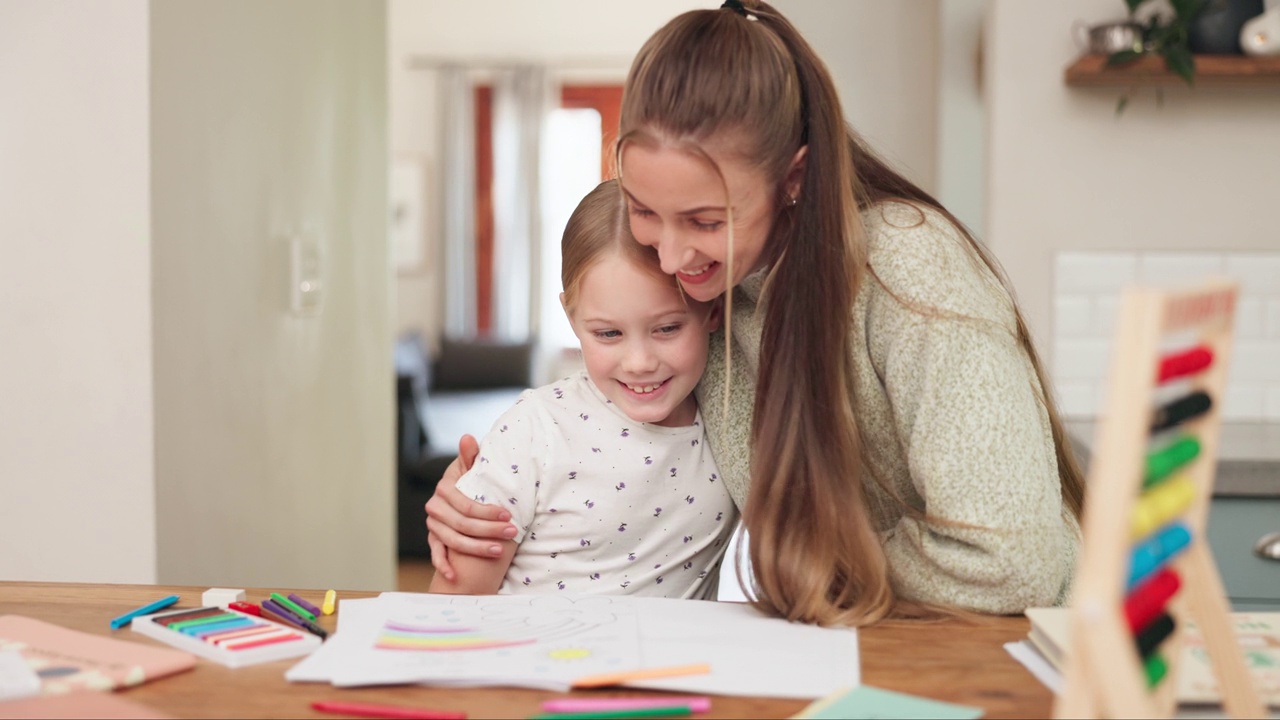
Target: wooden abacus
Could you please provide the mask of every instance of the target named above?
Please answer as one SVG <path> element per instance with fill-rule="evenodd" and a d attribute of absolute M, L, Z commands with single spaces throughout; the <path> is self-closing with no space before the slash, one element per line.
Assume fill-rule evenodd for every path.
<path fill-rule="evenodd" d="M 1236 717 L 1265 718 L 1264 709 L 1236 640 L 1223 585 L 1204 533 L 1214 475 L 1221 418 L 1220 407 L 1230 355 L 1238 286 L 1226 281 L 1216 281 L 1183 293 L 1131 288 L 1123 297 L 1110 369 L 1106 415 L 1100 418 L 1087 484 L 1082 546 L 1071 603 L 1071 627 L 1064 688 L 1054 709 L 1057 718 L 1134 717 L 1171 717 L 1176 708 L 1177 667 L 1187 622 L 1200 627 L 1227 713 Z"/>

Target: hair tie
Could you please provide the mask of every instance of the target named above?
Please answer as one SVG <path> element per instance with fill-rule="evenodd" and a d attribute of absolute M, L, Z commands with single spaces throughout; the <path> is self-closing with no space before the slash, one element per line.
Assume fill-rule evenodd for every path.
<path fill-rule="evenodd" d="M 758 19 L 754 15 L 749 13 L 747 9 L 740 0 L 725 0 L 721 6 L 721 10 L 727 8 L 750 20 L 754 20 Z"/>

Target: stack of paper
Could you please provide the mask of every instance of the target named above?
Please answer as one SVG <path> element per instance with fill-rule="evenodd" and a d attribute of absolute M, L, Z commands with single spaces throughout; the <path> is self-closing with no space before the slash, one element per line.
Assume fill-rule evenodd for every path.
<path fill-rule="evenodd" d="M 342 601 L 337 630 L 322 647 L 285 673 L 294 682 L 327 682 L 340 687 L 416 683 L 443 686 L 520 686 L 564 691 L 581 678 L 663 668 L 708 665 L 710 672 L 625 682 L 628 686 L 689 692 L 791 698 L 816 698 L 860 683 L 856 630 L 823 628 L 765 617 L 746 604 L 619 596 L 550 595 L 464 596 L 400 593 L 384 593 L 376 598 Z"/>
<path fill-rule="evenodd" d="M 1025 612 L 1032 625 L 1026 642 L 1006 645 L 1009 652 L 1056 692 L 1060 691 L 1061 677 L 1069 647 L 1069 610 L 1065 608 L 1032 608 Z M 1264 702 L 1274 708 L 1280 708 L 1280 613 L 1232 613 L 1232 618 L 1244 657 L 1253 674 L 1255 685 Z M 1180 703 L 1195 705 L 1220 703 L 1220 694 L 1202 637 L 1196 627 L 1188 625 L 1183 655 L 1178 666 L 1178 698 Z"/>

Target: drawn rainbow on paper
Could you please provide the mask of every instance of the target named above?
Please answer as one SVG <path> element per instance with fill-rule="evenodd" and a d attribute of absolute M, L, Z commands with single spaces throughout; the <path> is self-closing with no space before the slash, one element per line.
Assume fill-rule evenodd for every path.
<path fill-rule="evenodd" d="M 473 628 L 451 628 L 414 626 L 393 622 L 386 622 L 375 644 L 375 648 L 395 650 L 432 651 L 483 650 L 536 643 L 536 638 L 511 639 L 498 637 L 484 633 Z"/>

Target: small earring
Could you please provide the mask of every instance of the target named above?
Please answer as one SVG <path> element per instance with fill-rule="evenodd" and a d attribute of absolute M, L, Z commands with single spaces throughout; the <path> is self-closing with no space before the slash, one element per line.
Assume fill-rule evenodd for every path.
<path fill-rule="evenodd" d="M 798 200 L 796 196 L 788 195 L 787 198 L 787 205 L 793 207 L 798 204 Z"/>

